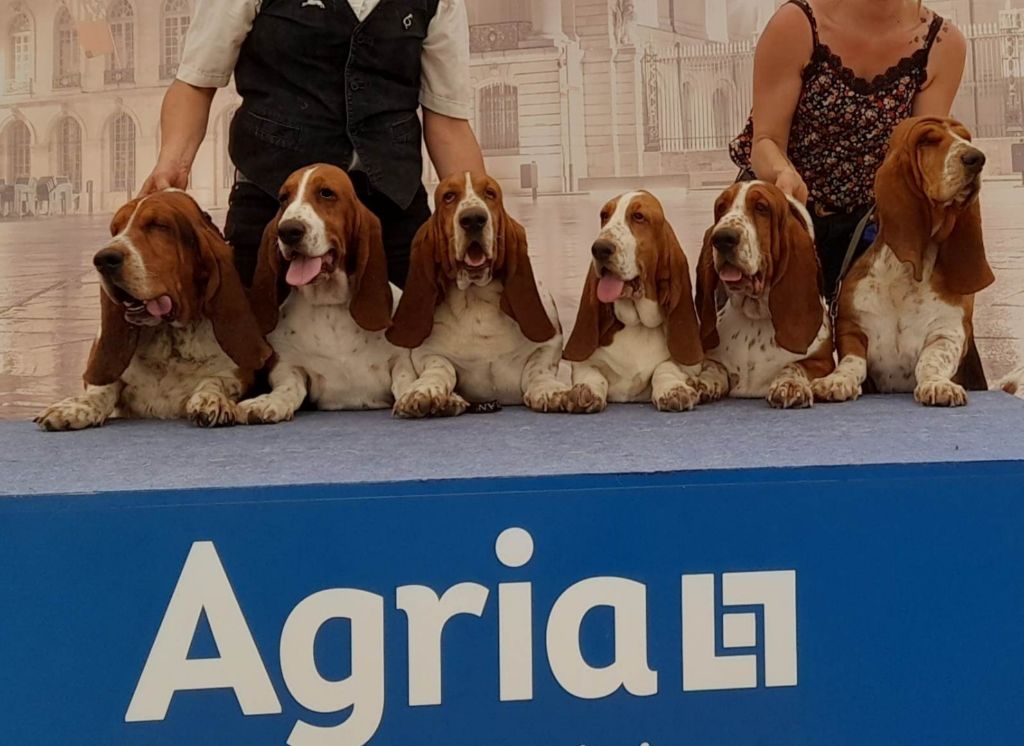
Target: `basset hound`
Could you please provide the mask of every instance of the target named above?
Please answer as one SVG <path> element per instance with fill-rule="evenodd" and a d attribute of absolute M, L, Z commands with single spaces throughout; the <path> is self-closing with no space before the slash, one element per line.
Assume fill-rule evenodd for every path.
<path fill-rule="evenodd" d="M 86 392 L 55 404 L 35 419 L 42 429 L 54 431 L 77 430 L 99 426 L 116 413 L 127 418 L 190 419 L 201 428 L 236 424 L 236 403 L 252 385 L 255 374 L 272 354 L 263 338 L 232 261 L 232 251 L 210 219 L 188 195 L 175 189 L 131 201 L 117 212 L 111 224 L 112 239 L 93 259 L 101 280 L 101 328 L 90 355 L 84 377 Z"/>
<path fill-rule="evenodd" d="M 265 231 L 251 293 L 255 313 L 275 352 L 270 371 L 271 392 L 240 404 L 243 421 L 252 424 L 271 424 L 290 420 L 307 399 L 320 410 L 388 409 L 415 379 L 409 351 L 391 345 L 385 337 L 400 292 L 389 283 L 380 221 L 358 199 L 349 177 L 337 166 L 319 164 L 292 173 L 280 190 L 280 211 Z"/>
<path fill-rule="evenodd" d="M 773 408 L 805 408 L 813 405 L 812 382 L 834 371 L 832 333 L 827 306 L 822 296 L 821 279 L 811 218 L 805 207 L 773 185 L 760 181 L 734 184 L 719 197 L 715 206 L 715 224 L 706 233 L 697 274 L 697 297 L 705 362 L 698 384 L 703 401 L 714 401 L 727 396 L 738 398 L 765 398 Z"/>
<path fill-rule="evenodd" d="M 531 267 L 525 229 L 505 212 L 500 185 L 487 175 L 465 173 L 446 178 L 436 189 L 436 211 L 414 238 L 408 280 L 387 338 L 393 343 L 410 350 L 418 379 L 397 402 L 393 413 L 400 418 L 461 415 L 472 404 L 525 405 L 540 413 L 557 409 L 567 386 L 557 380 L 562 338 L 555 306 L 551 296 L 538 287 Z"/>
<path fill-rule="evenodd" d="M 844 282 L 839 300 L 836 340 L 841 363 L 833 374 L 814 383 L 815 395 L 819 400 L 844 401 L 859 398 L 867 381 L 880 393 L 913 392 L 917 401 L 927 406 L 961 406 L 967 403 L 966 386 L 979 389 L 979 384 L 961 373 L 973 335 L 974 295 L 995 282 L 985 255 L 979 198 L 985 155 L 973 145 L 967 128 L 952 119 L 910 118 L 895 129 L 886 158 L 875 179 L 879 233 L 871 248 L 855 263 Z"/>
<path fill-rule="evenodd" d="M 563 355 L 572 364 L 572 388 L 565 397 L 564 410 L 571 413 L 598 413 L 610 403 L 651 401 L 659 411 L 679 412 L 692 410 L 700 401 L 695 385 L 703 358 L 687 260 L 659 201 L 645 190 L 621 195 L 607 203 L 600 212 L 601 227 L 592 249 L 592 261 L 585 283 L 575 327 Z"/>

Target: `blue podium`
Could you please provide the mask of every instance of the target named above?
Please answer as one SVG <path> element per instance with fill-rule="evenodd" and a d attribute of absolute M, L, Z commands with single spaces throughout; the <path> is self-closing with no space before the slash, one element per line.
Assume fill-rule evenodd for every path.
<path fill-rule="evenodd" d="M 645 406 L 616 407 L 596 417 L 542 416 L 519 410 L 447 421 L 396 422 L 385 413 L 310 414 L 278 427 L 201 431 L 180 423 L 115 423 L 96 431 L 63 435 L 37 433 L 30 424 L 0 424 L 0 743 L 23 744 L 442 746 L 950 746 L 1020 743 L 1024 735 L 1024 451 L 1024 401 L 989 393 L 957 411 L 927 410 L 900 396 L 780 414 L 760 402 L 727 402 L 683 415 L 660 415 Z"/>

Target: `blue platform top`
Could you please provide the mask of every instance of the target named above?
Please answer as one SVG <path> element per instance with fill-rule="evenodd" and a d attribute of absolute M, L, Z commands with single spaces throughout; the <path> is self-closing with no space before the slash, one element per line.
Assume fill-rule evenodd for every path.
<path fill-rule="evenodd" d="M 425 480 L 593 474 L 643 474 L 704 470 L 1024 460 L 1024 402 L 1001 393 L 974 394 L 968 407 L 956 410 L 926 409 L 906 397 L 870 397 L 845 405 L 819 405 L 808 411 L 773 412 L 763 401 L 727 401 L 684 414 L 659 414 L 647 405 L 617 406 L 598 416 L 539 415 L 516 407 L 497 414 L 418 422 L 396 421 L 386 412 L 301 414 L 295 422 L 276 426 L 202 431 L 182 422 L 112 422 L 97 430 L 64 434 L 42 433 L 30 423 L 0 423 L 0 496 L 16 496 L 205 488 L 400 482 Z"/>

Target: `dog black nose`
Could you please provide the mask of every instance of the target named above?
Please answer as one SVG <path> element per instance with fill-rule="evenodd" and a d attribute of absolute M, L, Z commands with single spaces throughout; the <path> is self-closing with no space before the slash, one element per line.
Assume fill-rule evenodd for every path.
<path fill-rule="evenodd" d="M 739 245 L 741 237 L 740 230 L 733 228 L 723 228 L 716 231 L 712 236 L 711 241 L 714 248 L 721 252 L 729 252 L 735 249 Z"/>
<path fill-rule="evenodd" d="M 489 214 L 487 210 L 482 208 L 468 208 L 459 215 L 459 225 L 466 231 L 480 231 L 487 225 L 489 218 Z"/>
<path fill-rule="evenodd" d="M 966 168 L 972 171 L 979 171 L 985 166 L 987 159 L 985 155 L 982 151 L 976 149 L 972 149 L 961 155 L 961 161 Z"/>
<path fill-rule="evenodd" d="M 114 249 L 104 249 L 95 255 L 93 262 L 97 270 L 104 275 L 111 275 L 117 273 L 122 269 L 124 262 L 124 255 L 120 250 Z"/>
<path fill-rule="evenodd" d="M 592 245 L 592 254 L 595 259 L 599 261 L 606 261 L 611 258 L 615 251 L 615 246 L 612 242 L 603 239 L 599 239 Z"/>
<path fill-rule="evenodd" d="M 285 245 L 293 246 L 299 243 L 306 236 L 307 229 L 304 223 L 298 220 L 285 220 L 280 223 L 278 227 L 278 236 Z"/>

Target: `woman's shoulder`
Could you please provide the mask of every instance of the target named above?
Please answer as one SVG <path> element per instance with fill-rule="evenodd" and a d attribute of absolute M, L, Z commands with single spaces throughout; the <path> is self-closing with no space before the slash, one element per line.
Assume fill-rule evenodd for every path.
<path fill-rule="evenodd" d="M 814 47 L 815 34 L 811 19 L 808 14 L 798 3 L 790 2 L 781 6 L 769 21 L 761 35 L 758 46 L 760 51 L 787 57 L 808 59 Z"/>
<path fill-rule="evenodd" d="M 932 11 L 933 24 L 938 27 L 931 47 L 930 60 L 930 68 L 938 64 L 943 65 L 948 64 L 956 66 L 962 66 L 966 57 L 967 49 L 967 39 L 962 30 L 952 21 L 942 17 Z"/>

